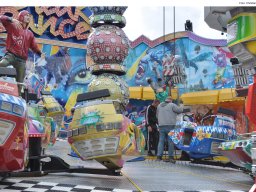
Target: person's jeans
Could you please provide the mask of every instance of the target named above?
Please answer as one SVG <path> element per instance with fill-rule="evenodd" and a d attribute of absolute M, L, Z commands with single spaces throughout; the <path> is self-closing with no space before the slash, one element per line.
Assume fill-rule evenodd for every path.
<path fill-rule="evenodd" d="M 164 151 L 164 147 L 165 141 L 167 138 L 168 146 L 168 156 L 172 158 L 173 157 L 174 145 L 172 141 L 168 138 L 168 133 L 175 128 L 175 125 L 169 125 L 167 126 L 159 126 L 159 135 L 160 133 L 159 137 L 158 150 L 157 155 L 158 157 L 162 157 Z"/>

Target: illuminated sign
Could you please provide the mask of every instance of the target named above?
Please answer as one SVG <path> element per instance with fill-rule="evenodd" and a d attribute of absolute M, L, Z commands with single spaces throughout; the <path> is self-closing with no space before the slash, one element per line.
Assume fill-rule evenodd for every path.
<path fill-rule="evenodd" d="M 227 35 L 228 33 L 227 38 L 227 42 L 230 43 L 230 42 L 235 40 L 236 38 L 237 40 L 237 33 L 238 25 L 236 20 L 235 22 L 231 22 L 233 23 L 227 25 Z"/>
<path fill-rule="evenodd" d="M 53 7 L 39 6 L 35 8 L 36 14 L 31 16 L 32 18 L 29 24 L 30 29 L 36 34 L 41 35 L 50 27 L 50 33 L 56 37 L 60 36 L 64 39 L 72 38 L 75 37 L 79 40 L 83 40 L 87 39 L 91 29 L 89 22 L 89 19 L 83 12 L 84 7 Z M 0 15 L 7 13 L 11 13 L 17 20 L 19 12 L 18 8 L 12 7 L 0 7 Z M 5 28 L 0 24 L 0 32 L 5 31 Z M 69 18 L 63 18 L 64 15 L 68 15 Z M 69 29 L 69 32 L 65 32 L 65 29 Z"/>

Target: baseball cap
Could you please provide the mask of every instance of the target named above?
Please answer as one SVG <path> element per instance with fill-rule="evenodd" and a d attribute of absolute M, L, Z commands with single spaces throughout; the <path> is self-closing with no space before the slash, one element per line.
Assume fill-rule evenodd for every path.
<path fill-rule="evenodd" d="M 173 100 L 171 96 L 168 96 L 165 100 L 165 102 L 171 102 Z"/>

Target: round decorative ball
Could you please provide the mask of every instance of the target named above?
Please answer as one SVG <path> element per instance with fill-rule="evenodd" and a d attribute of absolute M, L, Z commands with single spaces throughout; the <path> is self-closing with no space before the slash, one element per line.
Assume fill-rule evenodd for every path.
<path fill-rule="evenodd" d="M 122 63 L 128 54 L 129 46 L 129 40 L 123 31 L 123 30 L 118 27 L 109 25 L 102 25 L 102 26 L 95 28 L 93 33 L 89 36 L 87 44 L 87 54 L 91 57 L 95 64 L 111 64 L 115 63 L 119 64 Z"/>
<path fill-rule="evenodd" d="M 88 91 L 90 92 L 108 88 L 110 92 L 111 96 L 106 98 L 107 99 L 115 100 L 119 100 L 125 105 L 127 105 L 129 101 L 129 89 L 127 83 L 121 78 L 117 75 L 106 73 L 96 76 L 88 86 Z"/>
<path fill-rule="evenodd" d="M 94 7 L 89 7 L 89 8 L 93 13 L 94 15 L 109 14 L 116 14 L 123 15 L 123 14 L 127 8 L 127 6 L 107 6 L 109 7 L 105 6 L 92 6 Z"/>
<path fill-rule="evenodd" d="M 116 26 L 120 28 L 122 28 L 126 25 L 126 21 L 124 16 L 116 14 L 101 14 L 103 15 L 99 15 L 91 16 L 90 19 L 90 25 L 94 28 L 104 25 L 112 25 Z"/>

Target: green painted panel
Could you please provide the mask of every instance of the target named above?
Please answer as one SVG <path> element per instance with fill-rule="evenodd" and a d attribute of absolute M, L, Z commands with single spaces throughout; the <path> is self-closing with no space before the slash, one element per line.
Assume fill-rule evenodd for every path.
<path fill-rule="evenodd" d="M 230 21 L 227 27 L 228 37 L 228 46 L 230 46 L 234 44 L 250 40 L 251 38 L 256 37 L 256 14 L 252 14 L 244 16 L 242 15 Z"/>

